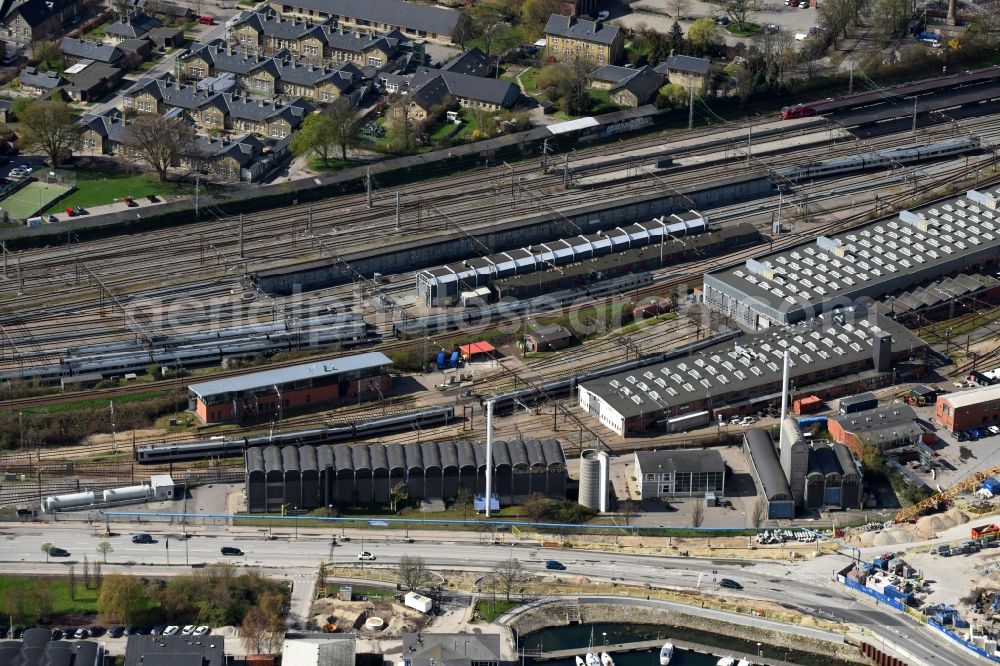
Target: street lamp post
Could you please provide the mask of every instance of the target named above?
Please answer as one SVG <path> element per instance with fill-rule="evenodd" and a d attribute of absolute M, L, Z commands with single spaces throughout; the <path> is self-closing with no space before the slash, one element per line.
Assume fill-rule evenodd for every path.
<path fill-rule="evenodd" d="M 297 540 L 298 534 L 298 519 L 299 517 L 297 511 L 298 511 L 297 507 L 293 507 L 293 509 L 296 513 L 294 517 L 295 535 L 295 540 Z"/>
<path fill-rule="evenodd" d="M 758 657 L 762 657 L 762 644 L 761 642 L 757 642 L 758 653 Z"/>
<path fill-rule="evenodd" d="M 603 640 L 604 641 L 603 643 L 606 648 L 607 644 L 607 632 L 602 632 Z"/>

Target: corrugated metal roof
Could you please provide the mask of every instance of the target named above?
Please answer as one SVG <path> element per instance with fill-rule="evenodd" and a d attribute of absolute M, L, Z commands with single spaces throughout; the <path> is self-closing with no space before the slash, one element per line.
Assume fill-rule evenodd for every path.
<path fill-rule="evenodd" d="M 943 400 L 953 408 L 967 407 L 987 401 L 1000 400 L 1000 385 L 995 385 L 953 393 L 939 397 L 938 400 Z"/>
<path fill-rule="evenodd" d="M 224 379 L 190 385 L 188 390 L 200 397 L 246 391 L 331 375 L 391 365 L 392 361 L 381 352 L 369 352 L 363 354 L 329 359 L 313 363 L 262 371 Z"/>
<path fill-rule="evenodd" d="M 780 465 L 777 451 L 774 446 L 772 438 L 767 431 L 760 429 L 750 429 L 744 435 L 744 440 L 751 459 L 752 464 L 756 471 L 765 496 L 769 501 L 777 499 L 786 500 L 791 498 L 791 492 L 789 484 Z"/>

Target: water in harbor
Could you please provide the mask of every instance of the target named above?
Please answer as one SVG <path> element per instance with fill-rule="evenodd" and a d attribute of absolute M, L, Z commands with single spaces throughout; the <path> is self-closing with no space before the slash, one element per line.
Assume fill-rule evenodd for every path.
<path fill-rule="evenodd" d="M 521 637 L 522 646 L 527 649 L 560 650 L 579 648 L 581 657 L 587 652 L 592 639 L 593 651 L 599 653 L 602 645 L 659 639 L 677 639 L 711 647 L 716 656 L 676 649 L 670 666 L 715 666 L 720 656 L 728 656 L 735 653 L 758 654 L 757 643 L 687 628 L 661 625 L 585 624 L 546 628 Z M 763 656 L 787 661 L 800 666 L 852 666 L 847 663 L 823 656 L 808 654 L 773 646 L 761 645 Z M 617 666 L 659 666 L 659 648 L 652 650 L 633 652 L 619 652 L 611 655 Z M 573 659 L 539 661 L 539 666 L 576 666 Z"/>

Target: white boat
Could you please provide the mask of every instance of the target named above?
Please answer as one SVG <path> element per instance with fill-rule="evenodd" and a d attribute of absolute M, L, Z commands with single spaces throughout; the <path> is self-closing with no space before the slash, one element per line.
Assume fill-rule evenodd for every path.
<path fill-rule="evenodd" d="M 754 666 L 752 662 L 749 659 L 743 658 L 738 662 L 737 666 Z"/>
<path fill-rule="evenodd" d="M 586 666 L 602 666 L 600 658 L 596 653 L 592 652 L 588 652 L 586 655 Z"/>
<path fill-rule="evenodd" d="M 730 656 L 728 657 L 723 657 L 718 660 L 716 666 L 736 666 L 736 659 Z"/>
<path fill-rule="evenodd" d="M 602 652 L 600 655 L 601 662 L 603 666 L 615 666 L 615 663 L 611 656 L 606 652 Z"/>
<path fill-rule="evenodd" d="M 579 656 L 575 656 L 575 662 L 576 666 L 587 666 L 587 665 L 583 658 Z"/>
<path fill-rule="evenodd" d="M 662 647 L 660 653 L 660 666 L 668 666 L 672 659 L 674 651 L 674 647 L 672 643 L 668 641 Z"/>

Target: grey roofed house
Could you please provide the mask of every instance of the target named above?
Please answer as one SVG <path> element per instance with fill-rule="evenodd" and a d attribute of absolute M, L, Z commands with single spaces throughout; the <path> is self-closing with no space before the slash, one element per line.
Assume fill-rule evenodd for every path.
<path fill-rule="evenodd" d="M 754 428 L 744 432 L 744 440 L 750 456 L 750 462 L 754 468 L 757 478 L 762 486 L 762 491 L 767 500 L 788 500 L 792 498 L 790 486 L 780 464 L 778 454 L 770 434 L 766 430 Z"/>
<path fill-rule="evenodd" d="M 150 53 L 153 47 L 153 43 L 147 38 L 137 38 L 133 39 L 126 39 L 119 42 L 115 45 L 126 55 L 133 53 L 137 54 L 143 58 Z"/>
<path fill-rule="evenodd" d="M 209 635 L 202 637 L 133 635 L 128 637 L 125 654 L 124 666 L 225 666 L 226 660 L 223 637 Z"/>
<path fill-rule="evenodd" d="M 348 17 L 368 21 L 369 23 L 389 25 L 399 29 L 411 29 L 428 33 L 447 36 L 451 35 L 459 19 L 460 13 L 453 10 L 396 0 L 295 0 L 291 6 L 301 9 L 317 11 L 335 17 Z"/>
<path fill-rule="evenodd" d="M 722 472 L 725 468 L 725 463 L 718 451 L 713 449 L 668 449 L 655 451 L 638 451 L 634 453 L 635 458 L 644 474 L 656 470 L 666 473 L 689 473 Z"/>
<path fill-rule="evenodd" d="M 489 69 L 494 59 L 476 46 L 459 54 L 440 67 L 441 71 L 446 71 L 473 76 L 481 77 L 485 75 Z"/>
<path fill-rule="evenodd" d="M 53 641 L 51 630 L 40 628 L 28 628 L 20 640 L 0 641 L 0 666 L 102 666 L 104 662 L 104 650 L 100 643 L 89 641 Z"/>
<path fill-rule="evenodd" d="M 241 51 L 215 47 L 210 47 L 196 52 L 192 51 L 192 55 L 197 55 L 203 57 L 219 71 L 245 75 L 260 71 L 265 71 L 276 77 L 278 73 L 277 63 L 273 57 L 251 54 Z M 284 50 L 282 55 L 288 53 Z"/>
<path fill-rule="evenodd" d="M 332 69 L 305 63 L 299 63 L 290 60 L 286 61 L 276 61 L 276 69 L 278 76 L 282 82 L 310 86 L 315 86 L 325 81 L 329 81 L 342 92 L 351 86 L 354 81 L 361 78 L 361 73 L 354 65 L 347 63 L 343 67 Z"/>
<path fill-rule="evenodd" d="M 18 76 L 22 86 L 26 86 L 51 91 L 68 84 L 68 81 L 57 73 L 48 71 L 40 72 L 34 67 L 25 67 Z"/>
<path fill-rule="evenodd" d="M 95 41 L 78 39 L 67 37 L 61 41 L 60 50 L 63 54 L 72 58 L 90 60 L 107 64 L 116 64 L 123 59 L 125 54 L 118 46 Z"/>
<path fill-rule="evenodd" d="M 7 5 L 9 8 L 2 18 L 5 20 L 11 15 L 17 12 L 28 25 L 33 27 L 39 25 L 54 15 L 77 3 L 79 0 L 25 0 L 19 3 Z"/>
<path fill-rule="evenodd" d="M 648 66 L 644 66 L 638 69 L 621 67 L 610 65 L 604 65 L 587 76 L 592 80 L 598 80 L 612 84 L 610 90 L 611 94 L 623 90 L 631 92 L 635 97 L 638 105 L 645 104 L 655 96 L 664 82 L 664 75 Z"/>
<path fill-rule="evenodd" d="M 264 142 L 253 134 L 249 134 L 233 140 L 215 139 L 201 135 L 197 135 L 194 142 L 190 148 L 190 152 L 198 157 L 210 159 L 222 156 L 230 156 L 242 167 L 251 163 L 261 154 L 265 146 Z"/>
<path fill-rule="evenodd" d="M 142 79 L 123 93 L 124 97 L 128 98 L 146 92 L 150 94 L 156 99 L 169 106 L 182 108 L 188 110 L 196 110 L 216 100 L 217 93 L 199 90 L 196 86 L 180 85 L 170 81 L 161 79 Z"/>
<path fill-rule="evenodd" d="M 329 359 L 313 363 L 296 365 L 283 368 L 249 373 L 235 377 L 188 385 L 189 392 L 201 397 L 252 390 L 261 387 L 270 387 L 276 384 L 282 384 L 310 379 L 314 377 L 334 375 L 360 370 L 382 367 L 391 365 L 393 361 L 380 352 L 370 352 L 356 355 Z"/>
<path fill-rule="evenodd" d="M 230 115 L 234 118 L 256 121 L 264 121 L 278 117 L 286 119 L 293 128 L 302 122 L 307 114 L 312 108 L 305 100 L 298 98 L 290 100 L 285 104 L 279 104 L 272 101 L 250 99 L 227 94 L 221 94 L 222 102 Z"/>
<path fill-rule="evenodd" d="M 140 37 L 144 35 L 153 29 L 161 26 L 161 22 L 150 16 L 143 14 L 136 14 L 129 17 L 126 17 L 111 25 L 105 30 L 106 34 L 114 36 L 122 39 L 132 39 Z"/>
<path fill-rule="evenodd" d="M 846 433 L 854 436 L 860 445 L 869 445 L 884 448 L 888 445 L 897 445 L 904 442 L 919 442 L 924 432 L 917 420 L 917 416 L 912 407 L 906 404 L 896 403 L 883 407 L 841 415 L 830 416 L 830 420 L 836 422 Z"/>
<path fill-rule="evenodd" d="M 452 96 L 508 107 L 515 103 L 519 95 L 519 88 L 510 82 L 496 79 L 485 78 L 420 66 L 413 75 L 412 86 L 418 88 L 424 86 L 427 82 L 439 77 L 443 80 L 448 91 Z"/>
<path fill-rule="evenodd" d="M 162 26 L 151 30 L 144 36 L 148 39 L 158 48 L 169 48 L 181 46 L 185 41 L 183 28 Z"/>
<path fill-rule="evenodd" d="M 395 30 L 379 35 L 373 35 L 345 30 L 339 30 L 332 26 L 323 25 L 320 29 L 325 42 L 330 48 L 338 50 L 358 53 L 371 49 L 377 49 L 391 55 L 397 51 L 401 42 L 406 39 L 399 31 Z"/>
<path fill-rule="evenodd" d="M 542 33 L 609 45 L 613 43 L 620 30 L 617 26 L 607 25 L 597 21 L 591 21 L 574 17 L 557 14 L 553 14 L 549 18 Z"/>
<path fill-rule="evenodd" d="M 112 108 L 100 114 L 86 114 L 81 117 L 80 125 L 84 127 L 92 130 L 105 139 L 115 143 L 124 143 L 127 133 L 127 129 L 120 111 L 116 109 Z"/>
<path fill-rule="evenodd" d="M 671 55 L 665 61 L 654 68 L 657 72 L 668 76 L 670 71 L 674 71 L 703 76 L 709 72 L 711 65 L 711 61 L 706 59 L 682 55 Z"/>
<path fill-rule="evenodd" d="M 412 666 L 468 666 L 474 663 L 499 663 L 503 661 L 499 634 L 479 634 L 463 633 L 451 634 L 421 633 L 405 633 L 403 637 L 402 659 Z"/>
<path fill-rule="evenodd" d="M 123 75 L 123 69 L 100 63 L 95 63 L 88 66 L 80 73 L 74 76 L 67 90 L 68 94 L 75 100 L 88 101 L 95 98 L 120 81 Z"/>

